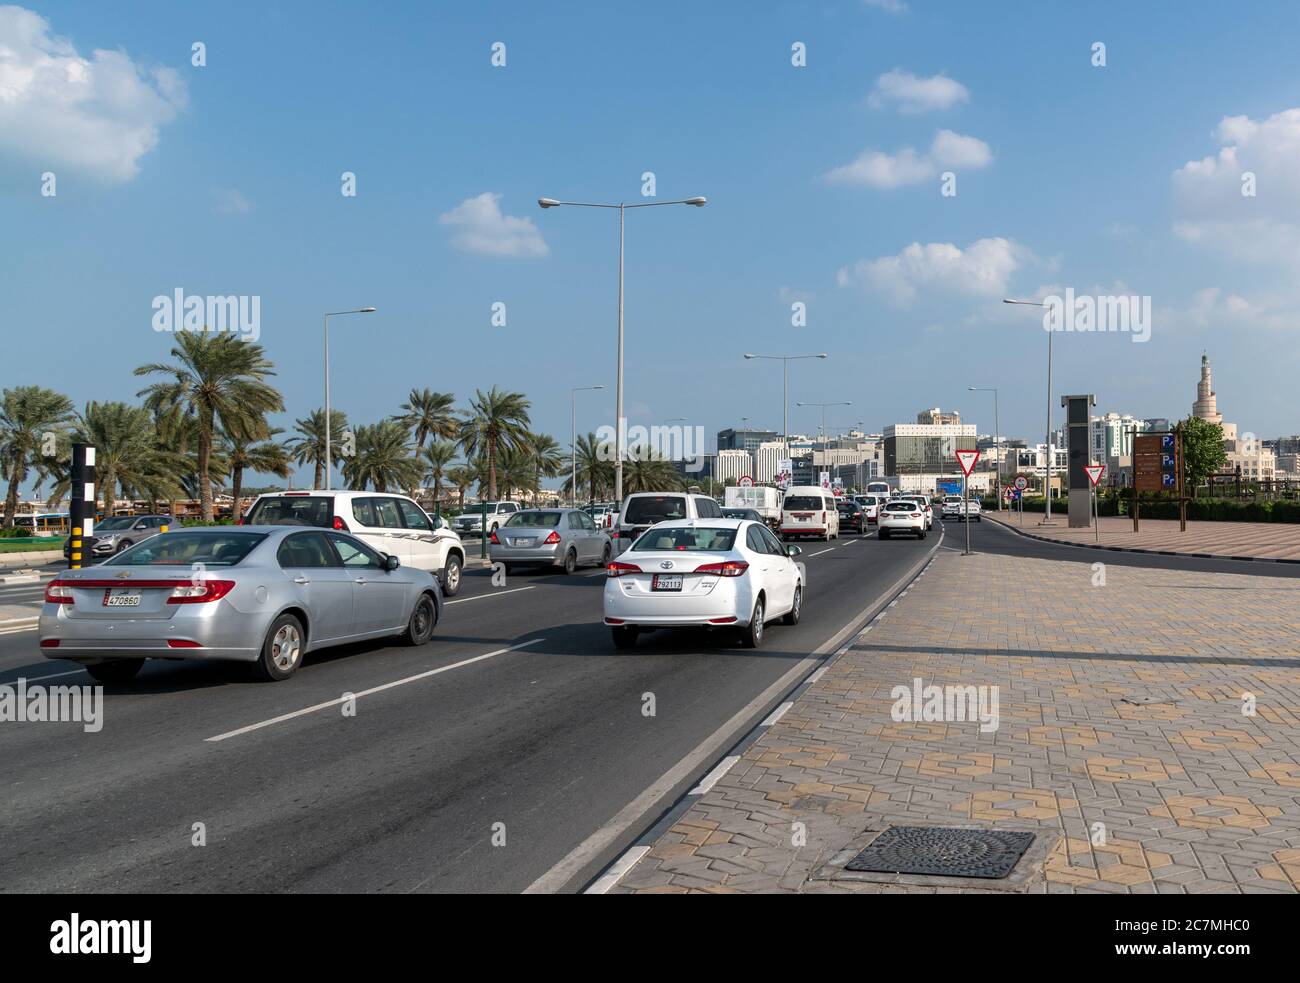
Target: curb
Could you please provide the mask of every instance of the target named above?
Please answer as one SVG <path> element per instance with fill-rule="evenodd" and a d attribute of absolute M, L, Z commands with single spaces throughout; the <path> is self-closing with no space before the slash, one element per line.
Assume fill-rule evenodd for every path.
<path fill-rule="evenodd" d="M 1048 543 L 1095 550 L 1166 556 L 1251 562 L 1296 564 L 1300 564 L 1300 558 L 1281 558 L 1152 549 L 1070 541 L 1027 532 L 1005 520 L 990 517 L 992 520 L 1012 532 L 1022 537 Z"/>
<path fill-rule="evenodd" d="M 824 675 L 827 669 L 847 653 L 901 597 L 909 591 L 935 560 L 946 534 L 941 529 L 938 540 L 925 556 L 910 568 L 883 593 L 877 601 L 864 610 L 871 612 L 865 617 L 857 619 L 831 636 L 826 644 L 835 645 L 804 678 L 793 685 L 778 701 L 773 709 L 718 757 L 694 786 L 674 803 L 617 857 L 578 891 L 584 894 L 606 894 L 645 856 L 664 833 L 720 780 L 751 746 L 792 707 L 794 703 Z M 848 640 L 840 641 L 847 631 Z"/>

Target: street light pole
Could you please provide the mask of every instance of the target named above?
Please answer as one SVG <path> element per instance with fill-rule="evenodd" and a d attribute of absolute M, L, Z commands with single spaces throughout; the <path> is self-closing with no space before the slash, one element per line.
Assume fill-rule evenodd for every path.
<path fill-rule="evenodd" d="M 698 196 L 686 199 L 660 202 L 648 202 L 630 205 L 623 203 L 600 203 L 565 201 L 548 198 L 538 198 L 538 205 L 544 209 L 563 206 L 617 209 L 619 214 L 618 326 L 616 382 L 616 428 L 615 499 L 621 506 L 622 498 L 624 446 L 625 434 L 623 415 L 624 351 L 624 267 L 625 213 L 626 209 L 681 204 L 703 207 L 707 202 L 707 198 Z"/>
<path fill-rule="evenodd" d="M 827 455 L 825 417 L 826 409 L 829 406 L 848 406 L 852 405 L 852 401 L 810 402 L 801 402 L 795 404 L 800 407 L 809 406 L 816 406 L 821 408 L 821 424 L 819 432 L 824 459 Z M 827 462 L 824 460 L 823 466 L 828 466 Z"/>
<path fill-rule="evenodd" d="M 793 360 L 814 358 L 823 360 L 828 358 L 828 353 L 797 355 L 773 355 L 746 353 L 743 357 L 748 360 L 756 359 L 779 360 L 783 361 L 783 457 L 789 460 L 788 429 L 788 361 Z"/>
<path fill-rule="evenodd" d="M 584 387 L 572 387 L 571 393 L 571 505 L 576 508 L 577 497 L 576 484 L 576 392 L 580 391 L 599 390 L 605 388 L 603 384 Z"/>
<path fill-rule="evenodd" d="M 366 307 L 357 309 L 324 314 L 324 416 L 325 438 L 325 462 L 326 490 L 332 489 L 332 427 L 330 393 L 329 358 L 329 341 L 328 326 L 330 317 L 351 314 L 371 313 L 375 311 L 375 307 Z"/>
<path fill-rule="evenodd" d="M 1045 464 L 1045 516 L 1042 525 L 1052 525 L 1051 516 L 1051 480 L 1054 456 L 1052 447 L 1051 412 L 1052 407 L 1051 394 L 1052 360 L 1053 355 L 1052 347 L 1054 328 L 1049 322 L 1048 329 L 1047 384 Z M 1033 306 L 1049 309 L 1049 305 L 1039 302 L 1005 299 L 1003 303 L 1016 305 Z"/>
<path fill-rule="evenodd" d="M 995 406 L 995 496 L 998 510 L 1003 511 L 1000 480 L 1000 472 L 1002 464 L 1000 433 L 1000 426 L 998 416 L 998 389 L 994 387 L 978 387 L 970 386 L 967 390 L 978 392 L 989 391 L 993 393 Z"/>

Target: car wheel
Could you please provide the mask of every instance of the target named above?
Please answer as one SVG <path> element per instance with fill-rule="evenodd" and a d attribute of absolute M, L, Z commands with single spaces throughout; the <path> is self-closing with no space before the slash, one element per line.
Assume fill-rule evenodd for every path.
<path fill-rule="evenodd" d="M 761 596 L 756 602 L 748 625 L 740 630 L 741 644 L 746 648 L 757 648 L 761 646 L 763 637 L 765 610 Z"/>
<path fill-rule="evenodd" d="M 978 515 L 974 517 L 974 521 L 978 522 L 982 522 L 982 517 Z"/>
<path fill-rule="evenodd" d="M 120 553 L 129 548 L 133 544 L 129 541 L 121 541 L 117 546 L 114 553 Z"/>
<path fill-rule="evenodd" d="M 611 627 L 611 634 L 613 642 L 616 648 L 621 649 L 631 649 L 635 647 L 638 635 L 637 629 L 633 627 L 623 626 Z"/>
<path fill-rule="evenodd" d="M 561 566 L 564 574 L 572 574 L 576 570 L 577 562 L 576 554 L 573 550 L 569 550 L 566 554 Z"/>
<path fill-rule="evenodd" d="M 612 558 L 612 552 L 610 544 L 605 544 L 602 554 L 601 564 L 602 568 L 608 566 Z"/>
<path fill-rule="evenodd" d="M 453 597 L 460 591 L 462 575 L 462 561 L 456 554 L 450 554 L 447 559 L 441 580 L 443 594 L 448 597 Z"/>
<path fill-rule="evenodd" d="M 254 676 L 263 681 L 280 681 L 286 679 L 298 668 L 302 659 L 305 637 L 301 622 L 294 615 L 284 614 L 277 618 L 270 626 L 259 657 L 254 665 Z"/>
<path fill-rule="evenodd" d="M 802 588 L 800 584 L 796 584 L 793 599 L 792 608 L 783 618 L 782 624 L 790 626 L 797 625 L 800 619 L 801 611 Z"/>
<path fill-rule="evenodd" d="M 885 529 L 880 529 L 878 532 L 878 539 L 886 540 L 890 538 L 889 530 Z"/>
<path fill-rule="evenodd" d="M 427 594 L 421 594 L 415 605 L 402 638 L 403 643 L 414 647 L 423 645 L 431 640 L 437 621 L 437 608 L 432 598 Z"/>
<path fill-rule="evenodd" d="M 144 663 L 144 659 L 117 659 L 83 667 L 98 682 L 108 683 L 123 683 L 131 680 L 137 675 Z"/>
<path fill-rule="evenodd" d="M 924 528 L 918 530 L 917 537 L 920 540 L 924 540 L 927 534 Z"/>

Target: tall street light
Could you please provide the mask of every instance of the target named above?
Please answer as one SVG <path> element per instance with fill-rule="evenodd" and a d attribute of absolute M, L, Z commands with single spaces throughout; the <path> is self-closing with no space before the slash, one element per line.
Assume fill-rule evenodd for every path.
<path fill-rule="evenodd" d="M 848 406 L 852 405 L 851 401 L 834 401 L 830 402 L 796 402 L 797 407 L 812 406 L 821 407 L 821 424 L 819 432 L 824 460 L 822 465 L 828 468 L 826 440 L 825 415 L 827 406 Z"/>
<path fill-rule="evenodd" d="M 571 463 L 571 507 L 576 507 L 577 501 L 576 478 L 576 392 L 585 391 L 604 390 L 604 384 L 584 387 L 572 387 L 571 392 L 571 450 L 572 454 Z"/>
<path fill-rule="evenodd" d="M 599 203 L 564 201 L 548 198 L 538 198 L 538 204 L 542 209 L 564 206 L 618 209 L 619 215 L 618 329 L 616 387 L 616 435 L 615 496 L 617 503 L 622 503 L 623 467 L 625 435 L 623 415 L 624 347 L 624 269 L 625 213 L 626 209 L 680 204 L 702 207 L 707 203 L 706 197 L 698 196 L 686 199 L 658 202 L 647 202 L 629 205 L 624 203 Z"/>
<path fill-rule="evenodd" d="M 328 329 L 330 317 L 352 314 L 374 313 L 377 308 L 371 307 L 328 313 L 324 315 L 324 405 L 325 447 L 325 462 L 326 490 L 332 489 L 332 449 L 331 445 L 332 429 L 329 364 L 329 336 Z"/>
<path fill-rule="evenodd" d="M 998 389 L 994 387 L 978 387 L 970 386 L 967 391 L 978 392 L 990 392 L 994 393 L 995 415 L 995 495 L 999 512 L 1003 510 L 1000 483 L 1000 472 L 1002 464 L 1000 433 L 1000 427 L 998 417 Z"/>
<path fill-rule="evenodd" d="M 1051 422 L 1051 409 L 1052 343 L 1054 331 L 1049 323 L 1048 338 L 1046 430 L 1045 457 L 1045 517 L 1041 525 L 1052 525 L 1051 514 L 1051 478 L 1053 467 L 1053 458 Z M 1039 307 L 1047 310 L 1049 305 L 1039 302 L 1008 299 L 1004 299 L 1003 303 L 1008 304 Z"/>
<path fill-rule="evenodd" d="M 792 360 L 805 359 L 828 359 L 828 353 L 796 355 L 774 355 L 745 353 L 744 358 L 748 360 L 756 359 L 779 360 L 783 361 L 783 459 L 789 459 L 788 438 L 788 362 Z"/>

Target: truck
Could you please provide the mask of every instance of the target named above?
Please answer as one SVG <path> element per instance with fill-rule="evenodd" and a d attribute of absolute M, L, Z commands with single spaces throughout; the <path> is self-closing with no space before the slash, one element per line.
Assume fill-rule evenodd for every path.
<path fill-rule="evenodd" d="M 776 487 L 755 485 L 749 487 L 727 486 L 725 490 L 724 508 L 737 508 L 752 509 L 760 514 L 770 526 L 776 527 L 780 522 L 782 494 Z"/>

